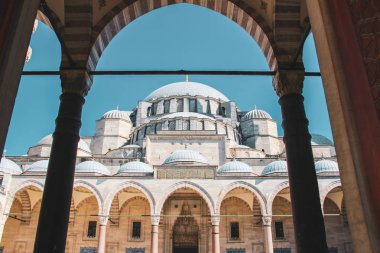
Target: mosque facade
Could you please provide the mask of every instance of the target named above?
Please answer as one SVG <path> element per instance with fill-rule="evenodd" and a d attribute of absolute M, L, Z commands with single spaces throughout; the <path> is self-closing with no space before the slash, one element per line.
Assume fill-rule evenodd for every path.
<path fill-rule="evenodd" d="M 82 136 L 78 144 L 74 185 L 66 247 L 66 253 L 221 253 L 296 253 L 285 146 L 281 136 L 278 136 L 277 123 L 266 111 L 256 108 L 248 112 L 241 111 L 234 102 L 215 89 L 204 84 L 186 81 L 166 85 L 152 92 L 131 111 L 114 110 L 107 112 L 97 121 L 94 136 Z M 47 135 L 29 149 L 26 156 L 12 157 L 2 157 L 0 167 L 1 180 L 0 195 L 0 206 L 2 213 L 0 220 L 0 252 L 32 253 L 44 185 L 53 136 Z M 312 134 L 312 146 L 329 249 L 331 253 L 348 253 L 353 252 L 335 150 L 333 142 L 322 135 Z"/>

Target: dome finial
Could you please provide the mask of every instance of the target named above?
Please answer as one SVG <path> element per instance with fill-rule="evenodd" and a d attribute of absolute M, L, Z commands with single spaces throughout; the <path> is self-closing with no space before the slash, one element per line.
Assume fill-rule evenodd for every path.
<path fill-rule="evenodd" d="M 2 156 L 5 157 L 6 155 L 7 150 L 5 149 L 4 148 Z"/>
<path fill-rule="evenodd" d="M 254 106 L 254 110 L 257 110 L 256 103 Z"/>
<path fill-rule="evenodd" d="M 118 104 L 116 110 L 119 110 L 119 106 Z"/>
<path fill-rule="evenodd" d="M 189 82 L 189 75 L 187 74 L 186 73 L 185 82 Z"/>

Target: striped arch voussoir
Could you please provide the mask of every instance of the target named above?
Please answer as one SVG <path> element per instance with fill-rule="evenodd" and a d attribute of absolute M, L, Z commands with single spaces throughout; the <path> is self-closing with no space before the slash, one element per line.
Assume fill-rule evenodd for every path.
<path fill-rule="evenodd" d="M 231 19 L 243 28 L 257 42 L 265 56 L 271 70 L 277 69 L 277 62 L 275 52 L 273 34 L 271 29 L 260 15 L 253 8 L 249 6 L 242 0 L 182 0 L 178 1 L 158 0 L 136 0 L 132 1 L 123 1 L 111 10 L 94 26 L 93 33 L 93 45 L 90 54 L 87 66 L 89 70 L 95 70 L 97 64 L 103 52 L 113 38 L 125 27 L 134 20 L 143 15 L 153 10 L 173 4 L 182 3 L 186 3 L 198 5 L 209 9 L 219 13 Z"/>

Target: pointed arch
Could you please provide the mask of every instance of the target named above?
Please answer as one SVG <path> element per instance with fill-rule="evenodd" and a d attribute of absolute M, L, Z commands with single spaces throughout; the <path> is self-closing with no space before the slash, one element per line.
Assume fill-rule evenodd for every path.
<path fill-rule="evenodd" d="M 202 187 L 195 183 L 187 181 L 181 181 L 183 182 L 178 182 L 168 187 L 164 192 L 164 193 L 158 203 L 155 212 L 155 214 L 160 214 L 163 207 L 167 199 L 176 191 L 183 188 L 191 189 L 193 190 L 201 196 L 206 203 L 208 207 L 211 214 L 215 214 L 215 206 L 212 198 L 208 192 Z"/>
<path fill-rule="evenodd" d="M 267 205 L 266 200 L 264 196 L 258 188 L 251 184 L 243 181 L 238 181 L 230 184 L 223 188 L 223 189 L 219 194 L 216 206 L 216 213 L 219 214 L 222 203 L 227 194 L 233 190 L 238 188 L 242 188 L 247 190 L 249 191 L 255 196 L 259 203 L 261 212 L 263 215 L 267 214 Z"/>
<path fill-rule="evenodd" d="M 144 194 L 148 201 L 150 206 L 151 212 L 152 213 L 154 213 L 155 207 L 155 200 L 152 194 L 146 187 L 141 184 L 137 182 L 132 181 L 128 181 L 120 184 L 116 187 L 109 193 L 105 199 L 104 204 L 102 210 L 102 214 L 105 215 L 109 215 L 113 200 L 119 193 L 121 191 L 126 188 L 133 188 L 138 190 Z"/>
<path fill-rule="evenodd" d="M 125 27 L 134 20 L 143 15 L 153 10 L 173 4 L 183 3 L 187 3 L 201 6 L 222 14 L 238 24 L 257 42 L 267 60 L 270 69 L 273 70 L 277 69 L 276 52 L 273 33 L 270 27 L 254 8 L 250 6 L 242 0 L 205 0 L 201 1 L 187 0 L 176 1 L 158 0 L 135 0 L 131 1 L 122 1 L 107 13 L 93 28 L 93 36 L 92 40 L 93 45 L 91 50 L 87 66 L 91 70 L 95 70 L 97 64 L 103 52 L 114 37 Z"/>
<path fill-rule="evenodd" d="M 44 184 L 36 180 L 27 180 L 18 185 L 12 190 L 10 191 L 10 195 L 13 199 L 14 198 L 16 193 L 20 190 L 27 187 L 31 186 L 35 187 L 41 191 L 43 191 L 44 187 Z"/>
<path fill-rule="evenodd" d="M 103 205 L 103 199 L 100 193 L 96 187 L 89 183 L 82 180 L 79 180 L 74 182 L 73 188 L 75 191 L 75 188 L 80 187 L 82 187 L 88 190 L 93 194 L 97 201 L 98 206 L 99 214 L 101 214 L 101 209 Z M 76 206 L 80 204 L 81 203 L 74 203 Z"/>
<path fill-rule="evenodd" d="M 268 214 L 271 215 L 272 213 L 273 204 L 274 200 L 276 197 L 278 193 L 287 188 L 289 188 L 289 181 L 285 181 L 276 186 L 269 196 L 267 201 L 268 205 Z"/>
<path fill-rule="evenodd" d="M 333 189 L 340 187 L 342 187 L 341 181 L 339 180 L 337 180 L 330 183 L 326 186 L 320 191 L 320 199 L 322 210 L 323 210 L 324 203 L 327 196 Z"/>

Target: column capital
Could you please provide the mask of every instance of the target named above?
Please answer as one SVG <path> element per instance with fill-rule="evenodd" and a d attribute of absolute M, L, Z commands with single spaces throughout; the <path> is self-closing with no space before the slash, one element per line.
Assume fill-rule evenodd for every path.
<path fill-rule="evenodd" d="M 213 215 L 215 216 L 211 216 L 211 222 L 213 226 L 218 226 L 220 223 L 220 216 L 218 215 Z"/>
<path fill-rule="evenodd" d="M 99 215 L 99 225 L 105 225 L 103 226 L 107 225 L 108 219 L 109 219 L 108 215 Z"/>
<path fill-rule="evenodd" d="M 65 93 L 67 92 L 80 94 L 81 96 L 85 97 L 90 89 L 92 85 L 92 78 L 89 74 L 89 73 L 88 69 L 84 68 L 61 68 L 60 71 L 60 75 L 62 88 L 62 92 Z"/>
<path fill-rule="evenodd" d="M 263 227 L 264 226 L 271 226 L 272 218 L 272 216 L 266 215 L 267 216 L 262 216 Z"/>
<path fill-rule="evenodd" d="M 277 70 L 275 75 L 273 78 L 272 83 L 273 81 L 273 86 L 278 96 L 281 97 L 284 95 L 293 93 L 298 94 L 302 94 L 304 77 L 305 73 L 304 69 L 303 68 L 301 69 L 281 70 Z"/>
<path fill-rule="evenodd" d="M 159 225 L 160 219 L 160 215 L 151 215 L 151 224 L 157 226 Z"/>

